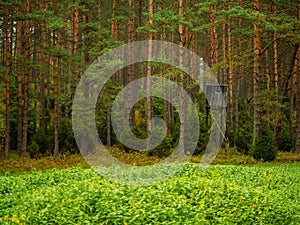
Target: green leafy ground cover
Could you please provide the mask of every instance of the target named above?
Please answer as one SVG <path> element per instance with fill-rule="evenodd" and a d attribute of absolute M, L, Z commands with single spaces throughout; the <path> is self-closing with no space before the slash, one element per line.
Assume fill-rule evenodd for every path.
<path fill-rule="evenodd" d="M 187 163 L 183 169 L 174 176 L 155 185 L 143 187 L 128 186 L 114 183 L 99 175 L 91 169 L 83 169 L 79 167 L 62 170 L 55 169 L 44 172 L 36 172 L 21 174 L 12 174 L 8 173 L 0 175 L 0 224 L 300 224 L 300 163 L 282 164 L 228 165 L 222 165 L 212 166 L 202 172 L 197 164 Z"/>

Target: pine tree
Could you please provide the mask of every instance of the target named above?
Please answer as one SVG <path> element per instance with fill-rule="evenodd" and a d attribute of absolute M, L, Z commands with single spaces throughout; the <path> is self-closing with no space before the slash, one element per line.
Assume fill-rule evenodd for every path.
<path fill-rule="evenodd" d="M 28 16 L 30 12 L 30 0 L 26 0 L 25 5 L 26 17 L 24 24 L 25 25 L 24 32 L 24 57 L 25 61 L 24 62 L 25 66 L 24 77 L 24 87 L 23 102 L 24 100 L 23 107 L 23 123 L 22 138 L 21 153 L 21 157 L 25 158 L 27 153 L 26 151 L 27 147 L 28 131 L 28 118 L 29 102 L 28 104 L 29 98 L 29 77 L 30 69 L 29 65 L 31 58 L 30 52 L 31 48 L 30 39 L 31 34 L 30 27 L 30 20 Z"/>
<path fill-rule="evenodd" d="M 253 142 L 255 142 L 255 138 L 258 136 L 260 120 L 260 110 L 259 103 L 257 97 L 257 96 L 259 92 L 259 85 L 261 73 L 260 71 L 261 63 L 261 34 L 260 34 L 258 22 L 260 10 L 260 0 L 254 0 L 254 6 L 253 4 L 255 14 L 257 18 L 256 17 L 256 21 L 254 21 L 254 65 L 253 86 L 253 100 L 254 120 L 253 118 L 254 123 L 253 128 L 254 126 L 254 132 L 253 136 L 254 138 Z"/>
<path fill-rule="evenodd" d="M 5 5 L 4 12 L 5 10 L 4 22 L 5 42 L 5 73 L 6 79 L 5 77 L 6 83 L 6 95 L 5 99 L 6 113 L 6 118 L 5 139 L 5 143 L 4 156 L 5 160 L 8 160 L 9 156 L 9 152 L 10 132 L 10 98 L 11 100 L 10 93 L 10 84 L 11 64 L 11 60 L 10 43 L 9 32 L 10 34 L 9 22 L 10 18 L 9 11 L 9 5 Z"/>

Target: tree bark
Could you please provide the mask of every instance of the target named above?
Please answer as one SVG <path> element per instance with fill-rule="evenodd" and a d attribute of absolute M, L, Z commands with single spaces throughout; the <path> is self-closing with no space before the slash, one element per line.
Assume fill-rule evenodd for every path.
<path fill-rule="evenodd" d="M 147 72 L 146 77 L 147 75 L 146 91 L 147 95 L 146 102 L 146 109 L 147 129 L 147 135 L 148 139 L 151 135 L 152 125 L 152 99 L 151 94 L 152 96 L 151 83 L 151 77 L 152 69 L 151 71 L 151 66 L 148 62 L 147 69 Z M 153 22 L 151 16 L 152 18 L 153 10 L 153 0 L 148 0 L 148 16 L 149 16 L 148 20 L 148 24 L 151 26 Z M 152 57 L 152 32 L 149 32 L 148 37 L 148 56 L 147 54 L 148 61 L 149 62 Z"/>
<path fill-rule="evenodd" d="M 210 30 L 210 65 L 208 66 L 213 67 L 218 61 L 218 38 L 217 31 L 215 26 L 213 26 Z M 214 5 L 210 7 L 210 23 L 214 24 L 215 22 L 216 24 L 216 6 Z"/>
<path fill-rule="evenodd" d="M 54 100 L 54 149 L 53 156 L 55 160 L 57 160 L 59 152 L 59 133 L 58 129 L 59 123 L 59 114 L 58 95 L 58 60 L 57 56 L 54 56 L 52 60 L 53 62 L 53 82 Z M 53 37 L 53 39 L 55 39 L 55 37 Z M 55 36 L 55 34 L 53 35 Z M 54 41 L 56 40 L 52 40 Z"/>
<path fill-rule="evenodd" d="M 100 21 L 101 21 L 102 12 L 101 1 L 102 0 L 98 0 L 98 4 L 97 17 L 98 21 Z M 98 24 L 98 28 L 100 31 L 101 27 L 101 23 L 99 22 Z"/>
<path fill-rule="evenodd" d="M 88 49 L 89 49 L 90 43 L 90 38 L 88 36 L 90 29 L 88 27 L 89 22 L 90 24 L 91 14 L 90 16 L 91 11 L 90 6 L 89 7 L 88 3 L 84 3 L 84 6 L 86 11 L 84 17 L 84 24 L 87 25 L 83 32 L 84 34 L 84 46 L 85 44 L 84 51 L 84 57 L 85 65 L 88 65 L 90 62 L 91 61 Z"/>
<path fill-rule="evenodd" d="M 23 129 L 22 140 L 21 153 L 21 157 L 24 158 L 26 157 L 27 144 L 28 126 L 28 100 L 29 80 L 29 74 L 30 68 L 29 70 L 30 54 L 30 23 L 29 19 L 25 19 L 25 47 L 24 51 L 25 59 L 25 63 L 24 84 L 24 93 L 23 97 L 24 101 L 23 108 Z M 26 14 L 29 14 L 30 10 L 30 0 L 26 0 L 25 5 Z"/>
<path fill-rule="evenodd" d="M 270 66 L 269 59 L 269 53 L 268 48 L 265 52 L 265 62 L 264 64 L 266 65 L 264 71 L 264 75 L 266 78 L 267 84 L 266 82 L 266 87 L 267 95 L 270 96 L 270 75 L 269 64 Z M 268 121 L 270 121 L 270 105 L 266 105 L 266 109 L 265 114 L 267 122 Z"/>
<path fill-rule="evenodd" d="M 45 132 L 46 127 L 45 114 L 45 83 L 44 85 L 45 79 L 45 73 L 44 69 L 46 69 L 42 66 L 40 66 L 40 71 L 39 69 L 40 77 L 40 85 L 39 83 L 40 89 L 39 97 L 40 103 L 40 128 L 42 132 Z M 44 55 L 43 50 L 44 52 L 44 23 L 42 22 L 40 22 L 40 47 L 39 58 L 40 64 L 43 64 L 44 62 Z M 40 1 L 40 10 L 42 10 L 44 9 L 44 5 L 43 1 Z"/>
<path fill-rule="evenodd" d="M 257 95 L 259 91 L 260 72 L 261 62 L 261 38 L 257 20 L 254 23 L 254 64 L 253 85 L 253 105 L 254 113 L 253 134 L 253 143 L 255 143 L 255 139 L 257 138 L 259 132 L 260 120 L 260 108 L 259 103 L 257 97 Z M 254 0 L 254 10 L 258 16 L 260 10 L 260 0 Z"/>
<path fill-rule="evenodd" d="M 294 105 L 295 99 L 296 91 L 295 91 L 297 79 L 297 73 L 299 48 L 300 47 L 296 46 L 295 51 L 295 52 L 292 57 L 290 71 L 291 82 L 290 83 L 290 104 L 289 123 L 289 132 L 292 133 L 294 132 L 293 125 L 293 115 L 295 107 L 295 103 Z"/>
<path fill-rule="evenodd" d="M 180 100 L 180 125 L 179 142 L 178 147 L 179 151 L 179 155 L 182 156 L 185 154 L 184 138 L 185 134 L 184 120 L 185 118 L 185 100 L 183 96 L 184 87 L 183 83 L 184 75 L 182 71 L 180 71 L 180 83 L 181 87 Z M 179 34 L 179 42 L 178 44 L 180 48 L 179 51 L 179 67 L 183 67 L 183 49 L 182 51 L 184 35 L 183 30 L 184 32 L 182 21 L 180 21 L 179 26 L 179 30 L 178 28 Z M 179 16 L 182 17 L 183 15 L 183 0 L 179 0 Z"/>
<path fill-rule="evenodd" d="M 21 51 L 22 47 L 21 36 L 22 36 L 21 31 L 22 33 L 22 22 L 21 20 L 17 20 L 16 29 L 16 38 L 15 42 L 16 46 L 16 61 L 17 81 L 17 86 L 18 92 L 17 96 L 18 102 L 18 128 L 17 147 L 18 155 L 21 156 L 22 136 L 23 118 L 22 113 L 23 115 L 23 110 L 22 95 L 23 97 L 22 88 L 22 62 L 20 58 L 22 53 Z M 16 13 L 18 17 L 20 14 L 20 10 L 18 7 Z"/>
<path fill-rule="evenodd" d="M 168 124 L 170 120 L 169 110 L 169 105 L 168 101 L 165 100 L 167 97 L 169 91 L 165 88 L 163 88 L 163 98 L 164 96 L 163 105 L 163 120 Z M 162 29 L 162 41 L 165 43 L 167 40 L 167 36 L 166 29 L 164 26 Z M 165 11 L 166 6 L 165 2 L 163 2 L 161 6 L 163 11 L 164 9 Z M 164 55 L 166 55 L 166 47 L 164 43 Z M 167 65 L 164 65 L 164 71 L 167 71 Z M 163 87 L 165 87 L 165 84 L 163 84 Z M 168 132 L 169 130 L 169 125 L 168 127 Z M 165 72 L 161 73 L 164 74 L 164 73 Z M 163 75 L 162 78 L 164 78 Z"/>
<path fill-rule="evenodd" d="M 274 32 L 273 37 L 273 61 L 274 87 L 275 91 L 276 101 L 279 103 L 283 102 L 279 100 L 279 87 L 278 83 L 279 79 L 278 68 L 278 55 L 277 32 Z M 275 129 L 274 136 L 276 146 L 280 145 L 279 144 L 280 134 L 281 133 L 282 121 L 283 120 L 279 119 L 276 124 Z M 273 6 L 274 4 L 273 11 L 273 15 L 276 16 L 277 12 L 276 4 L 276 0 L 273 0 Z M 275 106 L 275 111 L 279 113 L 280 116 L 283 108 Z"/>
<path fill-rule="evenodd" d="M 219 82 L 224 83 L 227 81 L 227 68 L 226 64 L 227 66 L 226 59 L 226 24 L 225 21 L 222 25 L 222 57 L 223 63 L 222 76 Z M 222 9 L 225 10 L 225 3 L 222 4 Z"/>
<path fill-rule="evenodd" d="M 300 75 L 298 71 L 297 76 L 297 89 L 296 106 L 296 139 L 295 152 L 296 154 L 300 154 Z M 297 59 L 298 69 L 299 71 L 300 63 L 300 45 L 298 44 Z M 298 20 L 300 20 L 300 0 L 298 0 Z"/>
<path fill-rule="evenodd" d="M 5 161 L 9 159 L 9 149 L 10 143 L 9 145 L 10 139 L 10 83 L 11 63 L 10 47 L 9 30 L 9 7 L 5 6 L 4 26 L 5 38 L 5 65 L 6 85 L 6 96 L 5 100 L 6 112 L 6 117 L 5 138 L 4 157 Z"/>
<path fill-rule="evenodd" d="M 56 52 L 52 57 L 53 77 L 53 84 L 54 104 L 54 147 L 53 156 L 56 161 L 58 159 L 59 149 L 59 113 L 58 90 L 58 58 L 57 54 L 58 49 L 57 36 L 58 34 L 54 31 L 53 30 L 52 37 L 52 45 Z M 56 14 L 57 12 L 55 6 L 54 0 L 52 0 L 52 4 L 53 10 Z"/>
<path fill-rule="evenodd" d="M 74 59 L 77 56 L 78 52 L 78 44 L 79 38 L 78 40 L 79 30 L 79 17 L 78 4 L 77 0 L 75 1 L 75 5 L 72 11 L 72 37 L 73 41 L 72 48 L 72 55 Z M 73 67 L 72 71 L 73 75 L 73 80 L 72 95 L 72 99 L 74 99 L 75 94 L 77 85 L 78 75 L 78 69 L 77 60 L 74 60 L 73 63 Z"/>
<path fill-rule="evenodd" d="M 231 50 L 231 34 L 230 21 L 228 21 L 227 28 L 227 50 L 228 74 L 228 107 L 229 125 L 232 130 L 233 127 L 233 71 L 232 67 Z"/>
<path fill-rule="evenodd" d="M 120 41 L 120 34 L 119 23 L 116 19 L 115 16 L 116 18 L 115 11 L 116 13 L 117 3 L 118 3 L 117 0 L 113 0 L 112 5 L 112 18 L 111 31 L 111 35 L 116 41 Z M 121 75 L 120 71 L 117 71 L 115 77 L 115 81 L 117 82 L 121 82 Z"/>
<path fill-rule="evenodd" d="M 239 128 L 239 98 L 240 90 L 241 80 L 243 77 L 243 66 L 241 58 L 238 63 L 239 64 L 238 67 L 236 76 L 235 81 L 236 79 L 237 91 L 236 89 L 234 96 L 235 94 L 235 114 L 234 127 L 234 131 L 237 132 L 238 132 Z M 241 36 L 239 33 L 237 43 L 238 47 L 238 51 L 241 51 L 242 47 L 242 43 Z M 242 18 L 239 18 L 238 22 L 238 26 L 240 30 L 242 27 Z M 243 7 L 243 1 L 241 0 L 239 2 L 239 6 L 242 7 Z"/>
<path fill-rule="evenodd" d="M 127 37 L 128 43 L 134 42 L 135 40 L 135 9 L 134 2 L 133 0 L 129 0 L 130 14 L 130 16 L 127 22 Z M 136 65 L 132 64 L 126 67 L 127 75 L 127 82 L 123 83 L 126 85 L 131 82 L 134 81 L 135 77 L 135 66 Z M 135 124 L 135 108 L 136 107 L 132 106 L 129 117 L 129 125 L 132 126 Z M 129 93 L 128 100 L 128 104 L 131 105 L 132 105 L 132 101 L 134 93 L 134 92 L 135 91 L 130 89 L 128 95 Z M 129 57 L 126 59 L 130 62 L 133 60 Z M 133 51 L 132 49 L 128 50 L 132 53 Z"/>
<path fill-rule="evenodd" d="M 296 154 L 300 154 L 300 74 L 298 71 L 297 76 L 297 88 L 296 105 L 296 139 L 295 152 Z M 297 59 L 298 69 L 300 65 L 300 46 L 298 46 L 298 50 Z M 300 18 L 300 8 L 299 10 L 299 20 Z M 299 2 L 299 8 L 300 6 L 300 0 Z"/>
<path fill-rule="evenodd" d="M 109 107 L 107 107 L 107 125 L 106 123 L 107 127 L 107 146 L 110 147 L 111 145 L 111 110 L 110 112 L 111 108 Z"/>

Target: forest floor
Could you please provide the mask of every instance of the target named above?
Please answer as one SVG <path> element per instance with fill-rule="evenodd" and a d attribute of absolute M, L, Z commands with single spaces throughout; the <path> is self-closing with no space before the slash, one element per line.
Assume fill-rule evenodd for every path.
<path fill-rule="evenodd" d="M 60 155 L 56 161 L 53 157 L 42 157 L 38 159 L 30 159 L 29 157 L 24 159 L 16 156 L 14 152 L 10 154 L 10 159 L 6 161 L 0 159 L 0 173 L 19 173 L 35 171 L 45 171 L 54 168 L 61 169 L 65 169 L 71 167 L 75 167 L 80 166 L 83 168 L 88 168 L 90 167 L 83 157 L 79 154 L 72 155 L 68 154 Z M 229 151 L 221 150 L 216 157 L 212 163 L 212 164 L 227 165 L 254 164 L 270 164 L 287 163 L 300 162 L 300 155 L 295 154 L 290 152 L 279 152 L 275 161 L 271 162 L 266 162 L 258 161 L 247 155 L 239 152 L 234 149 L 230 149 Z M 140 153 L 127 153 L 120 151 L 113 151 L 112 153 L 114 157 L 127 164 L 133 164 L 131 165 L 141 166 L 155 164 L 163 160 L 164 159 L 156 156 L 148 156 L 144 154 Z M 190 162 L 197 163 L 201 162 L 202 155 L 195 155 L 190 158 Z"/>

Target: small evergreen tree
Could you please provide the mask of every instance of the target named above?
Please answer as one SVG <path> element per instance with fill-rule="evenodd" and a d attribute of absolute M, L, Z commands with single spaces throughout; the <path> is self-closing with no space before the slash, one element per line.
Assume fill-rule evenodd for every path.
<path fill-rule="evenodd" d="M 239 129 L 236 133 L 234 139 L 235 146 L 239 152 L 242 152 L 248 154 L 251 146 L 252 145 L 253 133 L 252 120 L 250 120 L 247 122 L 245 121 L 244 123 Z"/>
<path fill-rule="evenodd" d="M 258 137 L 256 138 L 255 143 L 250 150 L 250 155 L 254 158 L 258 160 L 268 161 L 272 161 L 276 158 L 277 154 L 277 149 L 274 144 L 274 140 L 272 131 L 269 126 L 265 123 L 262 123 L 260 126 Z"/>

